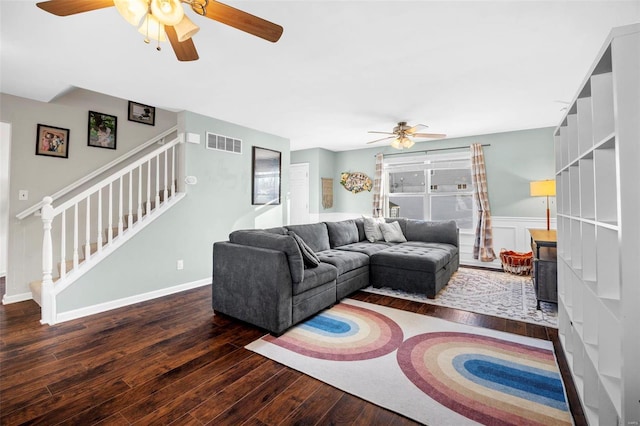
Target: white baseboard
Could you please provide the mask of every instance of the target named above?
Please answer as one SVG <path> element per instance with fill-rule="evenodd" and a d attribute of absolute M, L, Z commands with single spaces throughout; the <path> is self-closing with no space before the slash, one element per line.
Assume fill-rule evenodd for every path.
<path fill-rule="evenodd" d="M 26 293 L 23 293 L 9 296 L 5 294 L 3 297 L 2 302 L 4 305 L 9 304 L 21 302 L 28 300 L 32 300 L 33 298 L 31 291 Z"/>
<path fill-rule="evenodd" d="M 57 313 L 55 324 L 92 315 L 123 307 L 142 302 L 166 296 L 177 293 L 211 284 L 212 276 L 199 280 L 170 287 L 142 294 L 107 302 L 66 312 Z"/>

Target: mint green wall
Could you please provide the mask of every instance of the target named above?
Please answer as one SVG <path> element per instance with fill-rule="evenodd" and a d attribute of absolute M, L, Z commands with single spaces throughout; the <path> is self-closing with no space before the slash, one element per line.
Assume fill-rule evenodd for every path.
<path fill-rule="evenodd" d="M 324 213 L 336 211 L 336 204 L 335 195 L 339 186 L 339 178 L 335 179 L 335 158 L 339 154 L 328 150 L 320 148 L 315 148 L 311 149 L 301 150 L 291 152 L 291 164 L 302 163 L 309 163 L 309 192 L 310 205 L 309 210 L 311 214 Z M 322 178 L 334 178 L 334 202 L 333 207 L 325 209 L 322 205 L 321 198 Z"/>
<path fill-rule="evenodd" d="M 64 312 L 82 307 L 209 278 L 212 272 L 212 246 L 215 241 L 227 240 L 230 230 L 279 226 L 287 222 L 286 198 L 289 188 L 287 166 L 290 162 L 289 140 L 230 123 L 189 112 L 179 113 L 179 131 L 200 134 L 201 144 L 185 143 L 185 175 L 198 177 L 198 184 L 186 186 L 187 195 L 182 201 L 150 225 L 61 294 L 58 300 L 59 311 Z M 252 145 L 277 150 L 282 153 L 282 204 L 277 206 L 251 206 L 251 169 Z M 206 131 L 244 140 L 242 155 L 205 149 Z M 179 258 L 184 261 L 184 270 L 176 271 L 176 262 Z"/>
<path fill-rule="evenodd" d="M 553 128 L 542 128 L 435 141 L 419 142 L 409 151 L 467 146 L 473 143 L 491 144 L 484 148 L 490 202 L 493 215 L 512 217 L 545 217 L 545 199 L 529 197 L 529 181 L 554 178 Z M 334 175 L 334 211 L 344 213 L 371 214 L 373 197 L 372 192 L 364 192 L 353 194 L 345 190 L 339 183 L 340 173 L 344 171 L 357 172 L 364 172 L 373 179 L 375 168 L 375 155 L 380 152 L 387 154 L 400 153 L 386 144 L 376 148 L 337 152 L 330 159 L 318 160 L 329 164 L 321 164 L 315 167 L 332 166 Z M 551 199 L 551 213 L 555 216 L 555 200 Z M 292 158 L 297 158 L 298 153 L 312 150 L 292 152 Z"/>

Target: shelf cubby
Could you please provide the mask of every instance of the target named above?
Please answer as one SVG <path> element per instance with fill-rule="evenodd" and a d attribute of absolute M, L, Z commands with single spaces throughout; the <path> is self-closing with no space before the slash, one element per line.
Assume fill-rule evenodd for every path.
<path fill-rule="evenodd" d="M 584 281 L 595 282 L 597 281 L 596 265 L 597 263 L 596 248 L 596 228 L 594 224 L 586 222 L 581 222 L 581 235 L 582 257 L 582 278 Z"/>
<path fill-rule="evenodd" d="M 579 161 L 579 171 L 580 191 L 579 193 L 581 217 L 593 220 L 595 220 L 595 200 L 594 191 L 595 189 L 594 178 L 593 153 L 591 152 Z"/>
<path fill-rule="evenodd" d="M 579 155 L 583 155 L 593 147 L 593 134 L 592 111 L 592 106 L 590 85 L 588 82 L 577 100 L 578 137 L 579 151 Z"/>
<path fill-rule="evenodd" d="M 596 267 L 597 287 L 598 297 L 619 300 L 620 296 L 620 282 L 619 259 L 619 247 L 618 232 L 603 226 L 596 227 Z"/>
<path fill-rule="evenodd" d="M 578 217 L 580 216 L 580 174 L 579 167 L 576 162 L 576 165 L 569 166 L 570 191 L 570 212 L 571 216 Z"/>
<path fill-rule="evenodd" d="M 578 158 L 579 151 L 578 138 L 578 120 L 577 116 L 574 111 L 576 109 L 574 105 L 567 117 L 567 126 L 568 160 L 569 165 Z"/>
<path fill-rule="evenodd" d="M 582 276 L 581 272 L 582 268 L 582 247 L 581 226 L 581 222 L 575 219 L 571 219 L 571 233 L 570 240 L 572 257 L 571 258 L 571 266 L 576 273 L 578 273 L 581 278 Z"/>
<path fill-rule="evenodd" d="M 569 215 L 571 214 L 571 197 L 570 199 L 571 191 L 571 182 L 570 180 L 569 169 L 562 172 L 562 186 L 561 190 L 562 190 L 561 194 L 563 210 L 563 213 Z"/>
<path fill-rule="evenodd" d="M 598 340 L 600 349 L 598 359 L 598 372 L 602 375 L 619 380 L 621 376 L 621 347 L 620 322 L 605 306 L 599 306 L 597 313 L 599 324 Z"/>
<path fill-rule="evenodd" d="M 590 80 L 592 97 L 592 118 L 593 136 L 594 144 L 596 144 L 610 134 L 614 132 L 613 86 L 613 77 L 611 72 L 593 75 Z"/>
<path fill-rule="evenodd" d="M 583 398 L 584 396 L 585 405 L 592 408 L 597 409 L 599 408 L 599 383 L 598 374 L 596 368 L 588 358 L 585 358 L 583 369 L 584 391 Z"/>
<path fill-rule="evenodd" d="M 597 221 L 617 225 L 618 217 L 617 183 L 616 180 L 617 175 L 616 162 L 615 139 L 616 138 L 612 137 L 593 151 L 594 159 L 595 213 L 595 218 Z"/>

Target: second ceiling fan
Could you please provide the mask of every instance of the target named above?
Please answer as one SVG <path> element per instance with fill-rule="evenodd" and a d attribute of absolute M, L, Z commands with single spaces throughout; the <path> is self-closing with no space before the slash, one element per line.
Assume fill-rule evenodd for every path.
<path fill-rule="evenodd" d="M 391 145 L 393 148 L 400 149 L 411 148 L 415 143 L 412 138 L 438 139 L 446 137 L 446 134 L 428 133 L 419 132 L 419 130 L 429 128 L 426 125 L 420 124 L 413 126 L 408 125 L 407 122 L 400 122 L 393 128 L 392 132 L 374 131 L 369 131 L 369 133 L 373 133 L 390 135 L 383 138 L 367 142 L 367 144 L 370 144 L 392 139 Z"/>

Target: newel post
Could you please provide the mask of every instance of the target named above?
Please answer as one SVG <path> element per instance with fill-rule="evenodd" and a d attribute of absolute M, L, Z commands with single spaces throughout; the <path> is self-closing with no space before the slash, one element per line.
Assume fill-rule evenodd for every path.
<path fill-rule="evenodd" d="M 53 282 L 52 278 L 53 260 L 53 256 L 51 230 L 54 213 L 52 203 L 53 199 L 48 196 L 43 199 L 43 205 L 41 209 L 41 216 L 43 224 L 42 268 L 43 272 L 41 301 L 42 305 L 42 316 L 41 323 L 46 324 L 54 324 L 55 296 L 53 293 Z"/>

